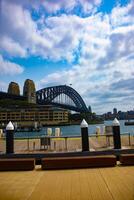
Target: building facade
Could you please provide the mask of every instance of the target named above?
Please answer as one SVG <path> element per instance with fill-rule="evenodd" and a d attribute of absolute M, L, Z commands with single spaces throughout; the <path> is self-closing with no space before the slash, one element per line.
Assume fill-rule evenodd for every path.
<path fill-rule="evenodd" d="M 10 121 L 11 121 L 19 127 L 24 127 L 33 126 L 36 124 L 38 124 L 38 126 L 52 125 L 56 125 L 66 123 L 68 123 L 69 110 L 59 109 L 55 108 L 51 106 L 36 106 L 34 107 L 22 107 L 4 109 L 4 108 L 0 110 L 0 126 L 6 126 L 6 124 Z"/>

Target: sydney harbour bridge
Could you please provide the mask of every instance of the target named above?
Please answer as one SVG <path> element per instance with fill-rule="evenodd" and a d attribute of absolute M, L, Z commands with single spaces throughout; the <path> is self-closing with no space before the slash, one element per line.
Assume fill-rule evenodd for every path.
<path fill-rule="evenodd" d="M 60 86 L 56 86 L 44 88 L 37 91 L 36 92 L 36 103 L 38 104 L 45 105 L 45 104 L 49 105 L 49 104 L 57 106 L 63 108 L 71 110 L 78 112 L 88 112 L 88 110 L 84 101 L 77 91 L 72 88 L 72 87 L 65 85 L 58 85 Z"/>
<path fill-rule="evenodd" d="M 59 107 L 70 110 L 78 112 L 88 112 L 88 110 L 84 101 L 78 92 L 71 87 L 66 85 L 60 85 L 51 87 L 47 87 L 36 91 L 35 85 L 33 81 L 29 79 L 27 79 L 24 84 L 23 91 L 23 95 L 20 95 L 20 89 L 18 83 L 12 82 L 9 85 L 7 94 L 6 92 L 0 92 L 0 100 L 3 99 L 11 99 L 15 100 L 28 101 L 28 103 L 31 103 L 43 105 L 54 105 L 55 107 Z"/>

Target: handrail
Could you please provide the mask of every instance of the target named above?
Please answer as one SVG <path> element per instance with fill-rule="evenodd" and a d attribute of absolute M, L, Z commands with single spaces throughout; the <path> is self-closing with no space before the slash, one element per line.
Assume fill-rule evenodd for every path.
<path fill-rule="evenodd" d="M 16 140 L 21 139 L 19 140 L 29 139 L 27 138 L 32 139 L 38 139 L 46 137 L 55 138 L 62 138 L 60 139 L 65 138 L 81 138 L 81 135 L 69 135 L 55 136 L 42 135 L 34 136 L 28 136 L 30 135 L 23 137 L 19 137 L 15 136 L 14 139 Z M 97 134 L 99 135 L 93 134 L 89 134 L 89 137 L 104 137 L 104 136 L 108 137 L 112 137 L 114 135 L 112 134 Z M 125 133 L 121 133 L 121 136 L 129 135 L 127 136 L 131 135 L 129 136 L 134 136 L 134 133 L 127 132 Z M 0 139 L 4 139 L 7 137 L 5 136 Z"/>

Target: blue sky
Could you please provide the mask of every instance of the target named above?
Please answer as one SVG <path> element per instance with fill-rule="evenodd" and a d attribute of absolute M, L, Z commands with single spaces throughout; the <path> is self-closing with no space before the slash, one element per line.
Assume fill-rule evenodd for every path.
<path fill-rule="evenodd" d="M 134 0 L 80 0 L 26 0 L 0 0 L 0 76 L 0 89 L 6 92 L 9 82 L 13 81 L 18 82 L 22 90 L 25 79 L 28 78 L 34 80 L 36 84 L 36 88 L 39 89 L 44 87 L 62 84 L 69 84 L 81 94 L 87 105 L 91 105 L 92 109 L 97 113 L 103 113 L 112 110 L 114 106 L 119 110 L 129 110 L 134 108 L 134 56 Z"/>

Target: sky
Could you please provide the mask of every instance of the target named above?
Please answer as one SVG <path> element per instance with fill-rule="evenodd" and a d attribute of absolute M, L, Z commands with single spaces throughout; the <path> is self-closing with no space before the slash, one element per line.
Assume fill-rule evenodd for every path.
<path fill-rule="evenodd" d="M 22 92 L 24 82 L 27 78 L 31 79 L 35 82 L 37 90 L 45 87 L 59 85 L 71 85 L 83 98 L 87 106 L 91 105 L 93 111 L 100 114 L 110 111 L 115 107 L 119 110 L 125 111 L 134 109 L 134 0 L 46 0 L 0 0 L 0 91 L 7 91 L 8 85 L 11 81 L 17 82 L 19 84 Z"/>

